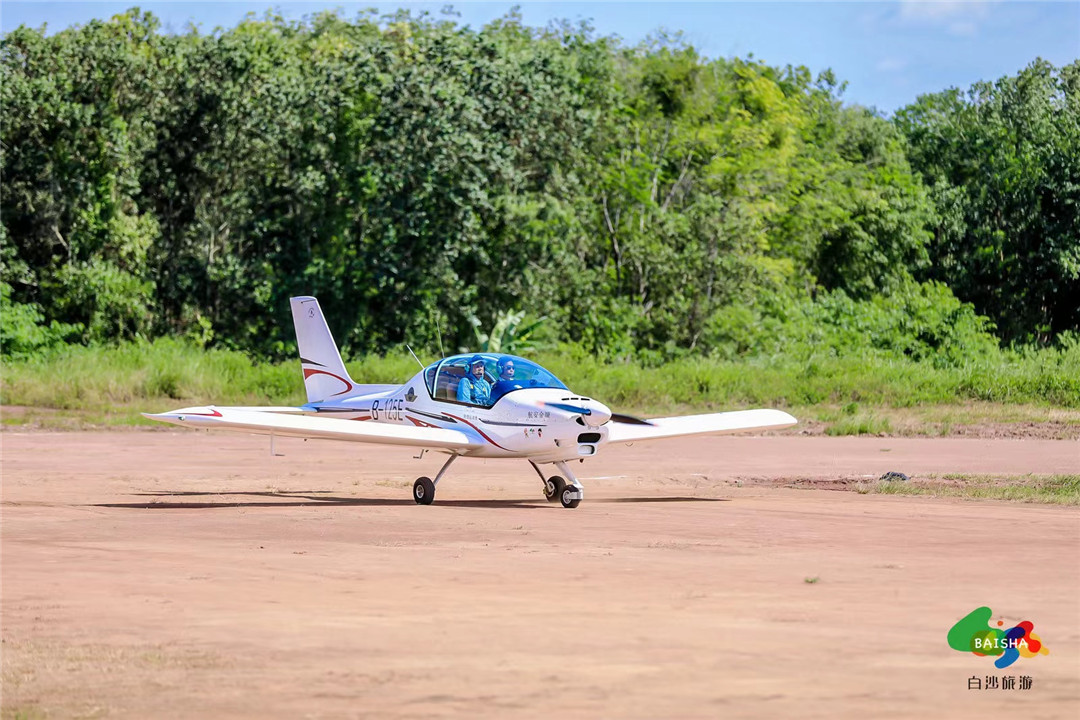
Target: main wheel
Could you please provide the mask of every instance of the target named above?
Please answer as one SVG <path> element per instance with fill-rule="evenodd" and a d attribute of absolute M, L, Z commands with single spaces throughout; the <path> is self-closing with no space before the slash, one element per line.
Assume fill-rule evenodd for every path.
<path fill-rule="evenodd" d="M 433 502 L 435 495 L 435 486 L 431 479 L 427 477 L 420 477 L 414 482 L 413 489 L 413 496 L 416 504 L 429 505 Z"/>
<path fill-rule="evenodd" d="M 578 489 L 574 486 L 566 486 L 559 495 L 560 502 L 564 508 L 572 509 L 578 507 L 582 499 L 578 495 Z"/>
<path fill-rule="evenodd" d="M 545 482 L 544 489 L 545 498 L 550 502 L 558 502 L 566 486 L 566 482 L 561 476 L 552 476 Z"/>

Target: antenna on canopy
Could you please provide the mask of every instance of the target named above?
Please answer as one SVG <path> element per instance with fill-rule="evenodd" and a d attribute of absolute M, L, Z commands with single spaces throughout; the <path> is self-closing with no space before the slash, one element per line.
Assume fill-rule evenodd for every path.
<path fill-rule="evenodd" d="M 410 346 L 406 343 L 406 347 L 409 351 L 412 356 L 417 362 L 422 370 L 426 366 L 424 366 Z"/>
<path fill-rule="evenodd" d="M 436 325 L 437 331 L 437 337 L 439 344 L 440 357 L 446 357 L 443 347 L 441 337 L 441 329 L 438 322 L 437 316 L 432 315 Z"/>

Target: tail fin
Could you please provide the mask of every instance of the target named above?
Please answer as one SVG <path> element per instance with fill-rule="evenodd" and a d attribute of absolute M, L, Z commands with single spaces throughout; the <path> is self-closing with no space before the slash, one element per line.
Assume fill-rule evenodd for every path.
<path fill-rule="evenodd" d="M 291 298 L 291 307 L 301 361 L 308 402 L 318 402 L 350 392 L 355 386 L 347 372 L 316 298 L 302 296 Z"/>

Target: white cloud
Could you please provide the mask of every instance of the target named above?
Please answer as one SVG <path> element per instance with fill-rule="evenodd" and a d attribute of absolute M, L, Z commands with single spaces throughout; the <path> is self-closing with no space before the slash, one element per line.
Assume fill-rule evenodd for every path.
<path fill-rule="evenodd" d="M 979 27 L 988 15 L 992 3 L 980 0 L 901 0 L 899 12 L 899 20 L 906 24 L 932 25 L 944 28 L 949 34 L 959 36 L 973 36 L 978 33 Z"/>
<path fill-rule="evenodd" d="M 950 34 L 958 36 L 975 36 L 978 31 L 978 23 L 974 21 L 956 21 L 948 25 L 947 29 Z"/>
<path fill-rule="evenodd" d="M 887 57 L 878 61 L 875 67 L 880 72 L 899 72 L 907 68 L 909 63 L 906 59 L 895 57 Z"/>
<path fill-rule="evenodd" d="M 907 20 L 929 21 L 933 22 L 952 19 L 957 16 L 964 16 L 972 12 L 985 12 L 988 3 L 983 0 L 900 0 L 900 17 Z"/>

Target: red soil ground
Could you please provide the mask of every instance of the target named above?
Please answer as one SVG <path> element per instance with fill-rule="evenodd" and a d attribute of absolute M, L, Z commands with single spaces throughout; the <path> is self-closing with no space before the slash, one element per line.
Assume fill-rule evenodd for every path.
<path fill-rule="evenodd" d="M 542 502 L 538 479 L 523 462 L 463 460 L 454 466 L 432 507 L 417 507 L 409 496 L 413 478 L 436 471 L 441 458 L 370 446 L 278 440 L 283 457 L 269 457 L 267 439 L 241 435 L 144 432 L 2 433 L 2 705 L 4 717 L 943 717 L 1076 717 L 1080 710 L 1080 511 L 1073 507 L 885 496 L 771 487 L 798 478 L 876 477 L 884 472 L 1022 474 L 1080 472 L 1080 444 L 1071 441 L 786 437 L 717 438 L 614 448 L 579 468 L 587 498 L 576 511 Z M 944 639 L 953 623 L 982 604 L 1007 624 L 1030 619 L 1051 652 L 998 671 L 990 659 L 951 650 Z M 1029 690 L 967 690 L 969 677 L 1032 677 Z"/>

